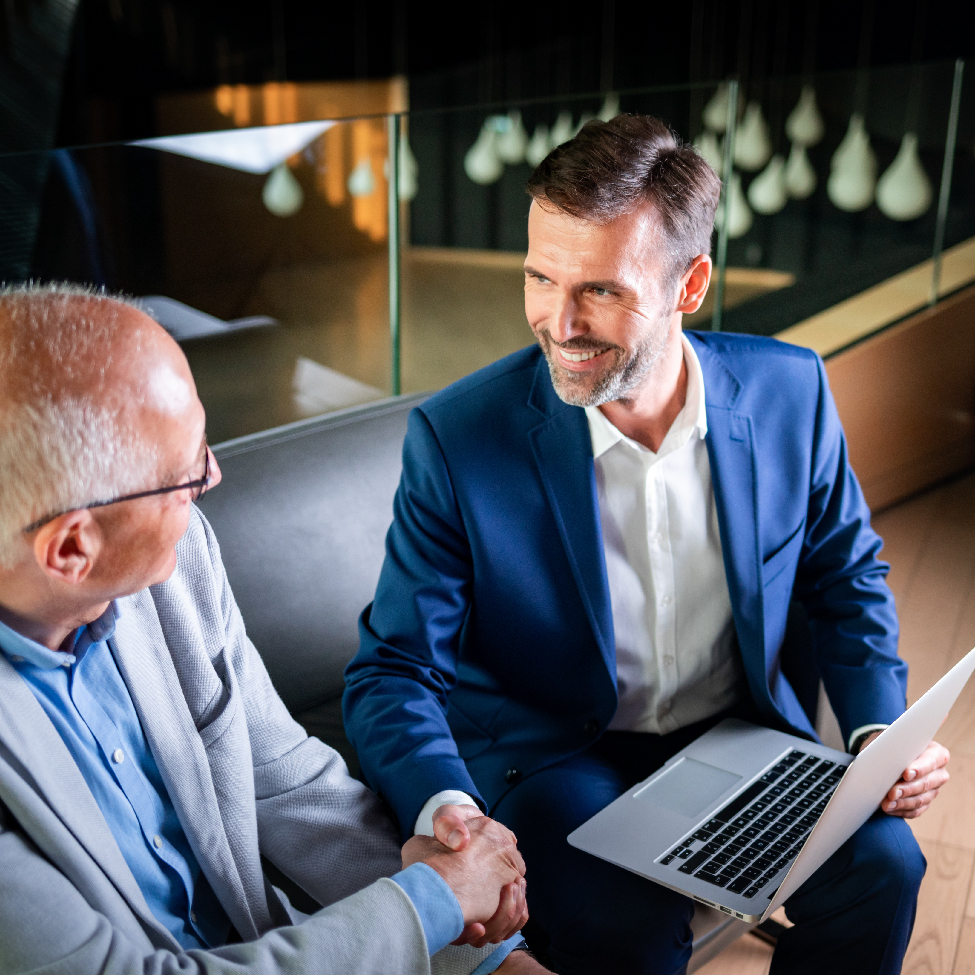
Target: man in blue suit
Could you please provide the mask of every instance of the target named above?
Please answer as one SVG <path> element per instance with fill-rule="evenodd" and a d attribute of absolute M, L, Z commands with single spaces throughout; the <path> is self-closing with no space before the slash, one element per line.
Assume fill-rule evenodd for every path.
<path fill-rule="evenodd" d="M 680 972 L 690 955 L 691 900 L 568 846 L 566 835 L 724 716 L 735 715 L 812 739 L 816 733 L 788 676 L 787 629 L 790 601 L 799 600 L 809 620 L 812 656 L 851 751 L 858 750 L 905 709 L 906 668 L 896 655 L 897 621 L 883 563 L 819 358 L 807 350 L 752 336 L 682 333 L 682 315 L 699 309 L 710 280 L 709 244 L 720 183 L 707 165 L 656 119 L 623 115 L 608 123 L 593 122 L 544 160 L 532 176 L 525 291 L 527 317 L 538 343 L 435 394 L 412 414 L 404 448 L 404 466 L 376 600 L 362 615 L 360 652 L 347 670 L 346 725 L 370 782 L 391 804 L 405 834 L 429 831 L 429 816 L 443 803 L 476 805 L 514 830 L 527 863 L 533 916 L 546 935 L 553 968 L 562 974 Z M 892 789 L 879 812 L 788 901 L 792 926 L 778 941 L 772 972 L 898 972 L 910 934 L 924 861 L 904 819 L 923 813 L 947 778 L 947 752 L 934 742 Z"/>

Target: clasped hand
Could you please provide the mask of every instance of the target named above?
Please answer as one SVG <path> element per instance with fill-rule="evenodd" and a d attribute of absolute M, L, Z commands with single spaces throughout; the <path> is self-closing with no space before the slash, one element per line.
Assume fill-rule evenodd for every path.
<path fill-rule="evenodd" d="M 433 817 L 434 837 L 414 836 L 402 847 L 403 868 L 415 862 L 424 862 L 439 874 L 456 896 L 464 916 L 465 929 L 454 944 L 470 944 L 476 947 L 502 942 L 522 928 L 527 919 L 525 868 L 514 834 L 501 824 L 485 816 L 474 806 L 445 805 L 438 808 Z"/>
<path fill-rule="evenodd" d="M 901 777 L 881 800 L 880 808 L 887 814 L 908 819 L 916 818 L 923 814 L 950 778 L 946 767 L 950 758 L 948 749 L 932 740 L 923 752 L 904 772 Z M 882 732 L 876 732 L 868 738 L 861 749 L 865 748 Z"/>

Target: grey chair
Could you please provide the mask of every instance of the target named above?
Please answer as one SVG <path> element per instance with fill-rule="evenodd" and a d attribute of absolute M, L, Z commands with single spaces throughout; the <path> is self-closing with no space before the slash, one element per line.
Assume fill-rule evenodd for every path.
<path fill-rule="evenodd" d="M 341 752 L 353 774 L 359 774 L 358 762 L 344 732 L 341 715 L 344 667 L 358 649 L 357 618 L 373 595 L 384 554 L 384 538 L 392 517 L 392 501 L 401 470 L 401 449 L 409 410 L 424 399 L 423 395 L 383 401 L 227 442 L 213 448 L 223 470 L 223 484 L 202 499 L 201 506 L 217 533 L 229 578 L 249 632 L 285 704 L 305 729 Z M 710 908 L 698 904 L 693 921 L 694 951 L 688 971 L 695 971 L 751 927 Z M 297 906 L 312 909 L 306 898 L 268 865 L 274 883 L 283 884 Z"/>

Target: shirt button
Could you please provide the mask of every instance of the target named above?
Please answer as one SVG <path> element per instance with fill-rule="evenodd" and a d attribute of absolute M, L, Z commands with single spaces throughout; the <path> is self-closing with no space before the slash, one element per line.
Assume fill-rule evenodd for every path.
<path fill-rule="evenodd" d="M 672 597 L 668 595 L 663 597 L 661 601 L 663 605 L 670 605 L 673 601 Z"/>
<path fill-rule="evenodd" d="M 23 656 L 17 655 L 12 655 L 10 658 L 11 662 L 16 663 L 23 663 L 25 659 Z"/>
<path fill-rule="evenodd" d="M 664 702 L 659 705 L 658 712 L 661 716 L 667 716 L 671 711 L 672 707 L 669 702 Z"/>
<path fill-rule="evenodd" d="M 117 748 L 112 754 L 112 760 L 117 764 L 123 763 L 125 756 L 123 751 L 121 748 Z"/>
<path fill-rule="evenodd" d="M 521 777 L 521 771 L 515 768 L 510 768 L 505 774 L 505 781 L 510 784 L 518 781 Z"/>
<path fill-rule="evenodd" d="M 669 666 L 673 666 L 675 662 L 674 656 L 668 654 L 664 656 L 664 660 L 665 664 Z"/>
<path fill-rule="evenodd" d="M 197 923 L 197 916 L 195 912 L 191 911 L 190 914 L 190 918 L 193 923 Z"/>
<path fill-rule="evenodd" d="M 153 845 L 158 849 L 162 849 L 163 841 L 159 835 L 154 835 L 152 841 Z"/>

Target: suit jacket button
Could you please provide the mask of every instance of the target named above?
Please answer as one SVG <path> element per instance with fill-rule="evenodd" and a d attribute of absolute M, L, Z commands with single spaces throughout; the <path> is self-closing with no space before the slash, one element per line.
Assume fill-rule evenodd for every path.
<path fill-rule="evenodd" d="M 510 784 L 518 781 L 521 777 L 521 772 L 515 768 L 510 768 L 505 774 L 505 781 Z"/>
<path fill-rule="evenodd" d="M 583 723 L 583 730 L 586 735 L 590 737 L 595 737 L 599 730 L 599 726 L 598 721 L 594 718 L 590 718 Z"/>

